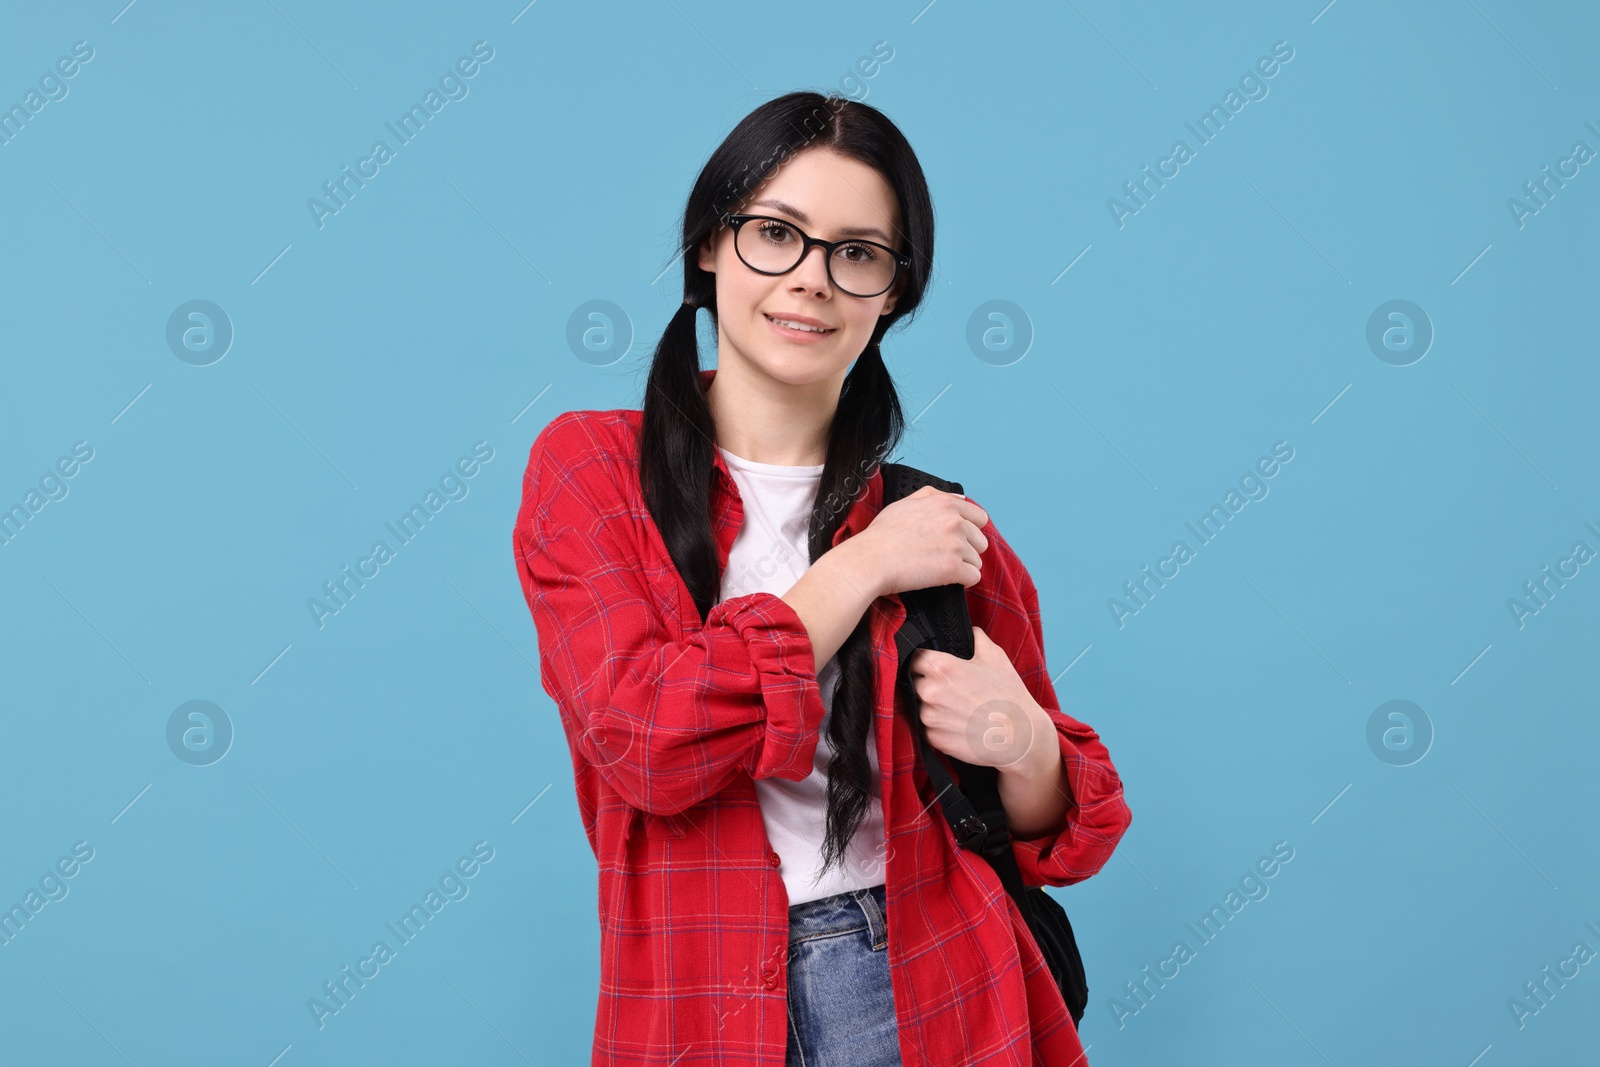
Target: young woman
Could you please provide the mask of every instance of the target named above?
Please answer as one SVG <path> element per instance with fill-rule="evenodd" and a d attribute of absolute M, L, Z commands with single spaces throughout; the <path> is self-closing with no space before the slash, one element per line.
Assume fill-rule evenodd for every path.
<path fill-rule="evenodd" d="M 875 108 L 836 97 L 794 92 L 756 108 L 718 146 L 691 189 L 683 222 L 684 301 L 655 350 L 641 410 L 566 411 L 541 430 L 531 448 L 513 544 L 538 636 L 542 685 L 557 705 L 570 750 L 581 817 L 599 866 L 601 986 L 591 1062 L 610 1065 L 967 1065 L 1081 1067 L 1086 1061 L 1068 1010 L 1022 917 L 985 859 L 959 847 L 936 801 L 895 689 L 899 592 L 960 582 L 965 588 L 978 652 L 972 661 L 924 650 L 910 662 L 929 743 L 950 758 L 1000 768 L 999 784 L 1025 884 L 1066 886 L 1102 868 L 1131 820 L 1118 775 L 1095 731 L 1061 712 L 1045 666 L 1037 593 L 1029 575 L 981 506 L 931 487 L 884 507 L 880 464 L 902 434 L 902 408 L 878 346 L 886 331 L 920 304 L 931 272 L 934 222 L 925 176 L 901 132 Z M 700 368 L 696 309 L 706 308 L 717 331 L 716 368 Z"/>

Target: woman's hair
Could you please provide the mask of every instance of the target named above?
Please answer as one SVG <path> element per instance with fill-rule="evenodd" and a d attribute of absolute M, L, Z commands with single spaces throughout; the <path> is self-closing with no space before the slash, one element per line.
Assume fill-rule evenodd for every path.
<path fill-rule="evenodd" d="M 721 579 L 709 511 L 716 432 L 702 381 L 696 330 L 696 310 L 704 306 L 716 322 L 716 274 L 699 268 L 697 247 L 777 169 L 803 151 L 822 147 L 876 169 L 895 193 L 902 221 L 897 243 L 911 263 L 892 313 L 880 316 L 871 337 L 844 380 L 829 434 L 826 458 L 809 528 L 809 556 L 812 563 L 831 547 L 833 535 L 882 460 L 899 442 L 904 423 L 901 403 L 878 346 L 887 329 L 920 305 L 931 269 L 935 226 L 930 195 L 921 166 L 901 131 L 876 108 L 838 96 L 796 91 L 765 103 L 746 116 L 713 152 L 690 191 L 683 219 L 684 301 L 655 347 L 642 406 L 639 472 L 644 499 L 703 620 L 719 599 Z M 835 753 L 830 767 L 823 869 L 840 860 L 866 813 L 875 784 L 865 745 L 875 710 L 875 665 L 869 637 L 870 608 L 837 652 L 839 678 L 830 709 L 828 735 Z"/>

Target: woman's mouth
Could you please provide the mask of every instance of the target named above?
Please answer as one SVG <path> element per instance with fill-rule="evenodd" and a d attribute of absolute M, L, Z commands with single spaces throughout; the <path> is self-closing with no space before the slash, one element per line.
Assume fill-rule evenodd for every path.
<path fill-rule="evenodd" d="M 838 330 L 834 328 L 819 328 L 762 313 L 777 334 L 787 339 L 805 342 L 813 342 L 825 339 Z"/>

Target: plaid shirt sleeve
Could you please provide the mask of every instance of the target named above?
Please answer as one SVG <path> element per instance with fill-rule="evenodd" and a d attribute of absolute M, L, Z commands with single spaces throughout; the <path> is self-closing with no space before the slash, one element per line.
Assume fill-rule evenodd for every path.
<path fill-rule="evenodd" d="M 991 520 L 982 530 L 991 543 L 983 559 L 981 580 L 967 590 L 969 613 L 973 622 L 1007 653 L 1026 687 L 1054 722 L 1064 764 L 1069 804 L 1062 823 L 1050 831 L 1028 839 L 1013 839 L 1013 847 L 1024 886 L 1066 886 L 1089 878 L 1104 866 L 1132 819 L 1124 799 L 1122 781 L 1095 729 L 1063 713 L 1045 664 L 1041 619 L 1037 592 L 1029 573 Z"/>
<path fill-rule="evenodd" d="M 809 634 L 793 607 L 774 594 L 762 592 L 727 599 L 710 610 L 703 626 L 674 639 L 665 614 L 678 609 L 652 595 L 645 569 L 673 566 L 663 548 L 646 544 L 650 528 L 617 483 L 616 444 L 605 440 L 605 431 L 573 412 L 553 419 L 532 444 L 514 538 L 522 585 L 537 629 L 542 685 L 557 705 L 572 746 L 628 804 L 647 812 L 671 816 L 715 795 L 740 773 L 798 781 L 811 773 L 823 711 Z"/>

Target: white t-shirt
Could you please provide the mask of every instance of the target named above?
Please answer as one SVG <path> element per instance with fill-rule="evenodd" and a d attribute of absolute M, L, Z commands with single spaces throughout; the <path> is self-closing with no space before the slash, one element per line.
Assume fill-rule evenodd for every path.
<path fill-rule="evenodd" d="M 866 736 L 873 783 L 867 811 L 844 858 L 816 882 L 826 825 L 828 769 L 834 751 L 828 739 L 832 700 L 840 672 L 836 657 L 816 671 L 824 710 L 812 773 L 797 783 L 773 776 L 754 780 L 769 841 L 782 860 L 779 872 L 785 883 L 790 905 L 883 883 L 885 840 L 878 761 L 872 727 Z M 738 488 L 744 511 L 743 523 L 731 547 L 718 602 L 754 592 L 787 593 L 810 566 L 808 539 L 809 516 L 815 506 L 823 465 L 790 466 L 761 463 L 739 457 L 718 447 Z"/>

